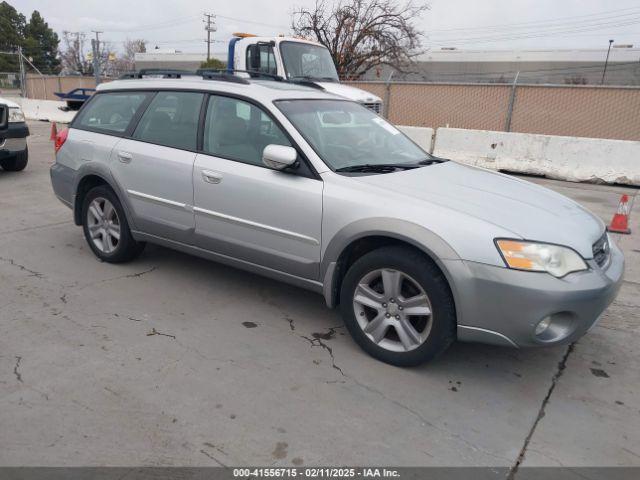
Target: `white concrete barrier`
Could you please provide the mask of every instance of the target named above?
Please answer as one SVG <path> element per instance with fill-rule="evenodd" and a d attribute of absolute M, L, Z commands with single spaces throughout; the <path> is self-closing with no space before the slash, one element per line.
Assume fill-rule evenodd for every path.
<path fill-rule="evenodd" d="M 630 141 L 531 134 L 445 128 L 437 128 L 433 154 L 438 156 L 485 168 L 522 173 L 542 175 L 550 178 L 578 182 L 615 183 L 640 186 L 640 141 Z"/>
<path fill-rule="evenodd" d="M 434 129 L 425 127 L 405 126 L 395 126 L 423 149 L 430 153 L 432 152 L 433 144 Z"/>
<path fill-rule="evenodd" d="M 62 123 L 69 123 L 74 117 L 77 112 L 73 111 L 63 111 L 58 107 L 65 107 L 67 103 L 58 101 L 44 100 L 39 100 L 17 97 L 19 98 L 12 98 L 12 100 L 21 105 L 26 118 L 29 120 L 38 120 Z"/>

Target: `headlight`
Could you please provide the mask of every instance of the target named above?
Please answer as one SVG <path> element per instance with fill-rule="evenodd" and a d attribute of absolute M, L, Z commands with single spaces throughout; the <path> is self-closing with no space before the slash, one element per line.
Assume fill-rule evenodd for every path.
<path fill-rule="evenodd" d="M 20 108 L 9 108 L 9 114 L 8 121 L 9 123 L 24 122 L 25 120 L 24 114 Z"/>
<path fill-rule="evenodd" d="M 569 248 L 556 245 L 515 240 L 506 240 L 502 239 L 495 242 L 505 262 L 509 268 L 521 270 L 540 272 L 547 272 L 556 277 L 562 277 L 572 272 L 585 270 L 589 267 L 578 253 Z"/>

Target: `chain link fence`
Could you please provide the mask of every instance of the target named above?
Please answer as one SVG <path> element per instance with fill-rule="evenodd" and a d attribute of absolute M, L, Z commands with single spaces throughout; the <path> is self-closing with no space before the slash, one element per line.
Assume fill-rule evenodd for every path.
<path fill-rule="evenodd" d="M 384 115 L 394 124 L 437 128 L 444 127 L 500 131 L 627 140 L 640 140 L 640 87 L 585 86 L 581 85 L 550 85 L 474 83 L 360 82 L 349 82 L 352 86 L 366 90 L 382 98 Z"/>

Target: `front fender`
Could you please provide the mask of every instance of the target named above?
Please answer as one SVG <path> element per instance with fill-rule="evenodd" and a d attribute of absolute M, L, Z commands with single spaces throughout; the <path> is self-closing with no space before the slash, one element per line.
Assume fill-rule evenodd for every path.
<path fill-rule="evenodd" d="M 383 217 L 375 217 L 356 221 L 344 227 L 337 232 L 325 248 L 321 264 L 321 277 L 323 281 L 323 289 L 326 303 L 331 309 L 336 305 L 338 280 L 341 273 L 336 267 L 341 255 L 353 242 L 368 237 L 388 237 L 412 245 L 425 253 L 435 262 L 445 275 L 453 291 L 454 289 L 446 262 L 451 261 L 460 261 L 460 257 L 446 241 L 431 231 L 417 224 L 393 218 Z"/>

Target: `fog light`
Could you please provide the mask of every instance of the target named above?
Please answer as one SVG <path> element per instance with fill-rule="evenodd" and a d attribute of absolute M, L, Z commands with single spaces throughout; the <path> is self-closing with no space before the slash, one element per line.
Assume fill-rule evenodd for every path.
<path fill-rule="evenodd" d="M 547 317 L 545 318 L 539 322 L 535 329 L 535 334 L 536 336 L 540 336 L 549 326 L 551 322 L 551 317 Z"/>

